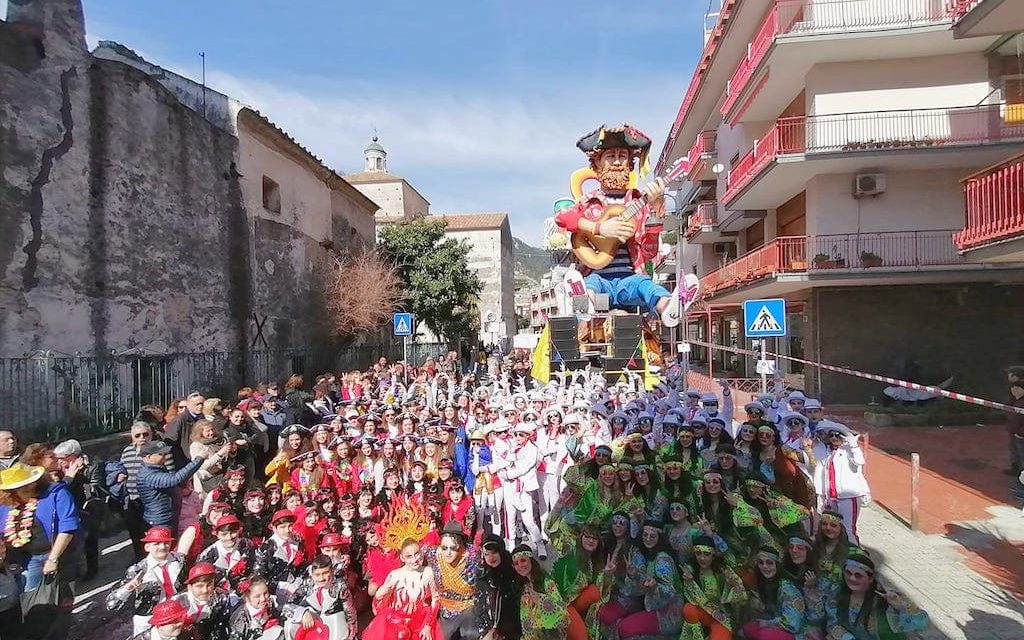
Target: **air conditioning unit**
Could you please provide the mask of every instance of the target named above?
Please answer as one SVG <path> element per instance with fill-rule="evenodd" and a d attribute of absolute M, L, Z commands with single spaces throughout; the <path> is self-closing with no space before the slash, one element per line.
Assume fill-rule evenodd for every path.
<path fill-rule="evenodd" d="M 864 174 L 857 174 L 855 179 L 853 195 L 856 198 L 870 196 L 875 196 L 885 192 L 886 188 L 886 178 L 885 174 L 879 173 L 868 173 Z"/>

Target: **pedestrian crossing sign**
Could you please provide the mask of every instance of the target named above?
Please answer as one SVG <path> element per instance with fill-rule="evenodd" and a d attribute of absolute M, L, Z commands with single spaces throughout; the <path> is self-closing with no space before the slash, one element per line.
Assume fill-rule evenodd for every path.
<path fill-rule="evenodd" d="M 749 338 L 786 336 L 787 332 L 785 304 L 785 299 L 757 299 L 744 301 L 743 309 L 745 336 Z"/>
<path fill-rule="evenodd" d="M 397 337 L 411 336 L 413 332 L 413 325 L 414 321 L 412 313 L 395 313 L 393 317 L 393 334 Z"/>

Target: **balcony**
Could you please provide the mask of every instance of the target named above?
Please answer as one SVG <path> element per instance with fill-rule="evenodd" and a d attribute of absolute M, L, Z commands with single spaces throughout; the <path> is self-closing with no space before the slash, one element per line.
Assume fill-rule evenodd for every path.
<path fill-rule="evenodd" d="M 781 295 L 812 286 L 831 286 L 881 284 L 896 284 L 909 273 L 930 274 L 945 272 L 938 281 L 948 281 L 949 269 L 977 269 L 984 266 L 970 263 L 959 253 L 949 230 L 873 232 L 856 234 L 780 237 L 743 255 L 701 278 L 701 290 L 703 296 L 722 296 L 735 289 L 762 282 L 780 284 L 772 292 L 757 292 Z"/>
<path fill-rule="evenodd" d="M 1024 154 L 963 179 L 966 216 L 964 229 L 954 235 L 954 242 L 961 252 L 971 252 L 971 258 L 989 262 L 1024 261 Z"/>
<path fill-rule="evenodd" d="M 718 203 L 714 201 L 706 201 L 698 204 L 696 209 L 689 217 L 687 228 L 684 232 L 684 237 L 690 243 L 700 243 L 715 242 L 719 240 L 717 233 L 713 233 L 716 229 L 718 222 Z"/>
<path fill-rule="evenodd" d="M 996 36 L 1024 31 L 1024 9 L 1018 0 L 949 0 L 948 11 L 954 21 L 953 33 L 955 38 L 968 38 L 982 36 Z"/>
<path fill-rule="evenodd" d="M 988 166 L 1007 155 L 1001 144 L 1024 142 L 1024 119 L 1014 105 L 996 105 L 804 116 L 779 119 L 753 146 L 750 152 L 738 161 L 728 174 L 726 190 L 720 201 L 730 209 L 771 209 L 800 192 L 812 176 L 825 173 L 851 173 L 862 169 L 865 159 L 884 155 L 887 171 Z M 764 179 L 770 172 L 772 180 Z"/>
<path fill-rule="evenodd" d="M 964 51 L 981 51 L 986 43 L 953 41 L 948 28 L 952 20 L 943 0 L 775 0 L 747 48 L 747 54 L 737 66 L 726 87 L 726 97 L 720 110 L 727 123 L 733 125 L 739 121 L 765 121 L 778 115 L 801 92 L 807 72 L 816 64 L 833 62 L 933 56 Z M 780 72 L 772 75 L 773 68 Z"/>
<path fill-rule="evenodd" d="M 684 176 L 688 179 L 695 182 L 715 178 L 712 169 L 716 155 L 716 145 L 717 131 L 705 131 L 698 135 L 695 143 L 690 149 L 687 155 Z"/>

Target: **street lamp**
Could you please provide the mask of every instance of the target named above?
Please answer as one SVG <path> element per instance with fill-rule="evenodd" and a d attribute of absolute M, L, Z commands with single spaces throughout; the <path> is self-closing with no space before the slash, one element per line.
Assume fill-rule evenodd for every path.
<path fill-rule="evenodd" d="M 675 251 L 675 281 L 676 295 L 678 296 L 680 292 L 678 290 L 682 280 L 681 272 L 682 252 L 682 239 L 685 226 L 685 222 L 686 214 L 680 209 L 676 194 L 665 192 L 664 197 L 672 199 L 674 207 L 672 214 L 677 217 L 678 221 Z M 674 329 L 670 334 L 670 347 L 674 355 L 678 360 L 678 352 L 677 345 L 682 342 L 683 334 L 681 328 L 677 337 L 677 333 Z M 679 325 L 681 327 L 685 325 L 685 317 L 681 317 Z"/>

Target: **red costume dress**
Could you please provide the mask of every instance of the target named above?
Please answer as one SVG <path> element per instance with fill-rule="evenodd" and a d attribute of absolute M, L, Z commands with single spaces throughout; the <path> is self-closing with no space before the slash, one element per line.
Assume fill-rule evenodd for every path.
<path fill-rule="evenodd" d="M 400 583 L 393 586 L 386 594 L 374 598 L 374 608 L 376 615 L 362 634 L 363 640 L 421 640 L 424 628 L 430 628 L 432 640 L 444 640 L 438 620 L 438 611 L 432 604 L 434 586 L 431 580 L 425 584 L 422 592 L 414 596 L 407 592 Z"/>

